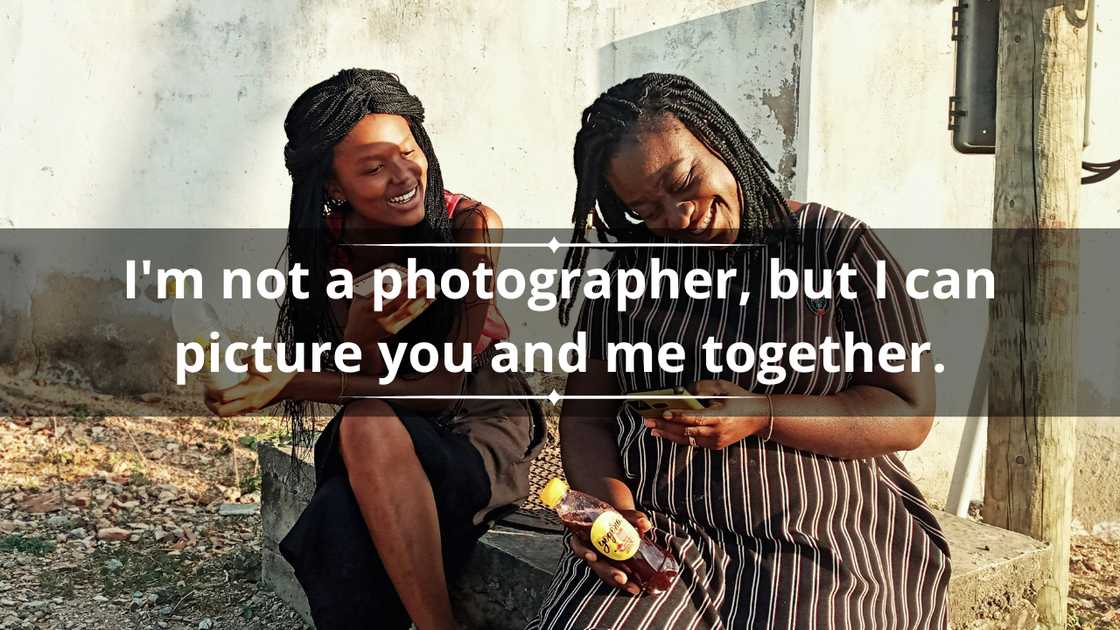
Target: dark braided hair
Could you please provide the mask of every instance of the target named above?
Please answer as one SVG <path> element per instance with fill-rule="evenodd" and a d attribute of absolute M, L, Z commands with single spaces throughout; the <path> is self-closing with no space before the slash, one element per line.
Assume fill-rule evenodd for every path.
<path fill-rule="evenodd" d="M 779 240 L 794 233 L 794 223 L 785 199 L 768 175 L 774 171 L 734 120 L 714 99 L 690 79 L 679 75 L 650 73 L 621 82 L 599 96 L 582 114 L 582 125 L 575 140 L 574 161 L 577 185 L 573 216 L 572 244 L 586 244 L 588 228 L 593 227 L 601 243 L 612 239 L 630 242 L 651 240 L 653 235 L 635 213 L 619 200 L 606 180 L 607 165 L 621 141 L 667 114 L 673 115 L 726 164 L 738 183 L 742 211 L 738 243 L 759 243 Z M 587 247 L 574 247 L 567 250 L 565 269 L 583 269 L 587 259 Z M 561 300 L 559 315 L 561 324 L 567 325 L 575 299 Z M 578 293 L 578 280 L 573 294 Z"/>
<path fill-rule="evenodd" d="M 412 134 L 428 162 L 423 221 L 405 230 L 401 240 L 408 242 L 452 242 L 451 225 L 443 199 L 442 175 L 430 139 L 423 126 L 424 109 L 419 99 L 410 94 L 395 75 L 379 70 L 347 69 L 309 88 L 296 99 L 283 122 L 288 141 L 284 149 L 285 163 L 293 181 L 286 253 L 289 270 L 298 263 L 307 271 L 309 300 L 294 299 L 290 289 L 281 304 L 276 333 L 279 340 L 285 341 L 290 359 L 294 343 L 339 342 L 342 330 L 330 306 L 326 291 L 331 266 L 330 251 L 335 242 L 326 226 L 323 210 L 327 197 L 326 185 L 332 173 L 333 149 L 365 115 L 375 113 L 399 115 L 407 119 Z M 422 324 L 406 327 L 400 336 L 404 340 L 421 332 L 434 338 L 446 338 L 456 320 L 458 304 L 451 300 L 437 300 L 418 320 Z M 438 277 L 455 263 L 453 248 L 417 248 L 411 255 L 417 258 L 417 267 L 431 269 Z M 307 408 L 306 401 L 290 400 L 284 403 L 285 414 L 291 419 L 294 439 L 304 434 Z M 347 203 L 334 212 L 353 211 Z"/>

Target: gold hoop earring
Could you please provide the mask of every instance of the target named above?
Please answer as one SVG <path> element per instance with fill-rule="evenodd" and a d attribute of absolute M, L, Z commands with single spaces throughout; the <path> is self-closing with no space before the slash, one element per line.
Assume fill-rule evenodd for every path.
<path fill-rule="evenodd" d="M 344 200 L 336 199 L 332 198 L 328 198 L 324 203 L 322 211 L 323 217 L 330 217 L 334 211 L 339 209 L 347 202 Z"/>

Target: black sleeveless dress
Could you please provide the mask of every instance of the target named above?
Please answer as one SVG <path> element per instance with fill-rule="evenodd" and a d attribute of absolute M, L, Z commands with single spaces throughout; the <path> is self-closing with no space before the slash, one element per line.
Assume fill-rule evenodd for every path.
<path fill-rule="evenodd" d="M 539 405 L 533 400 L 469 400 L 441 416 L 428 416 L 396 406 L 394 410 L 411 437 L 418 458 L 431 483 L 439 517 L 445 570 L 450 580 L 462 569 L 476 542 L 494 521 L 515 509 L 528 493 L 528 467 L 545 439 L 546 431 Z M 408 628 L 411 622 L 378 556 L 348 480 L 339 445 L 339 429 L 345 407 L 328 424 L 315 445 L 316 493 L 279 548 L 293 569 L 308 598 L 313 619 L 320 630 L 343 628 Z M 496 374 L 484 362 L 468 376 L 464 394 L 523 395 L 531 393 L 520 375 Z"/>
<path fill-rule="evenodd" d="M 388 401 L 411 438 L 417 456 L 431 484 L 439 518 L 442 551 L 445 572 L 450 580 L 462 568 L 479 537 L 498 519 L 516 509 L 529 493 L 529 466 L 548 434 L 539 404 L 535 399 L 461 399 L 446 413 L 428 416 Z M 329 422 L 315 444 L 316 493 L 279 547 L 307 595 L 312 617 L 319 630 L 346 628 L 409 628 L 410 619 L 381 563 L 349 483 L 340 448 L 340 427 L 345 407 Z M 486 346 L 508 335 L 508 328 L 493 304 L 477 346 L 474 365 L 464 382 L 462 394 L 485 396 L 524 396 L 532 394 L 521 374 L 498 374 L 490 368 Z M 466 197 L 445 191 L 444 200 L 450 217 Z M 343 249 L 331 251 L 334 266 L 349 266 Z M 336 236 L 341 233 L 341 217 L 336 214 L 328 218 L 328 227 Z"/>

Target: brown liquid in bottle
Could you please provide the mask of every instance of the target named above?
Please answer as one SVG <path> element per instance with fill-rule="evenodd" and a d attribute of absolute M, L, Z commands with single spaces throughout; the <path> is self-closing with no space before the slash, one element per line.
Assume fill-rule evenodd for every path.
<path fill-rule="evenodd" d="M 627 560 L 620 561 L 609 558 L 599 552 L 600 558 L 610 563 L 627 568 L 631 580 L 644 591 L 650 593 L 659 593 L 668 589 L 679 571 L 677 563 L 670 553 L 644 536 L 635 554 Z M 586 543 L 590 544 L 592 524 L 605 511 L 614 511 L 609 505 L 587 495 L 582 495 L 581 501 L 598 503 L 601 505 L 591 505 L 559 515 L 561 519 L 573 534 Z"/>

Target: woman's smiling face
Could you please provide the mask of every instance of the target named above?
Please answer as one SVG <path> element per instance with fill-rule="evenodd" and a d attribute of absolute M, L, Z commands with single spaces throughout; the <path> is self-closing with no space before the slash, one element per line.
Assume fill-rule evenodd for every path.
<path fill-rule="evenodd" d="M 685 242 L 729 245 L 736 241 L 740 227 L 741 205 L 738 183 L 724 162 L 673 115 L 666 114 L 656 119 L 642 123 L 634 134 L 621 142 L 608 163 L 607 181 L 620 201 L 638 215 L 653 234 Z"/>
<path fill-rule="evenodd" d="M 333 149 L 333 174 L 327 186 L 330 198 L 348 201 L 356 214 L 368 227 L 399 228 L 417 225 L 424 217 L 428 161 L 414 139 L 407 120 L 402 116 L 386 114 L 367 114 L 355 126 Z"/>

